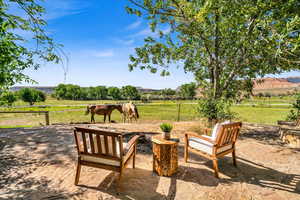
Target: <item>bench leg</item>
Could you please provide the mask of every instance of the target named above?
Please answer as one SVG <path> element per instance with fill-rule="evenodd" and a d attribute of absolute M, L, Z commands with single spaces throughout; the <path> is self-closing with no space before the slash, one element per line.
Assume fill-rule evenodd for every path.
<path fill-rule="evenodd" d="M 188 141 L 188 137 L 189 136 L 185 135 L 185 139 L 184 154 L 184 160 L 186 164 L 188 160 L 188 144 L 189 146 Z"/>
<path fill-rule="evenodd" d="M 77 167 L 75 179 L 75 185 L 78 185 L 80 174 L 81 169 L 81 165 L 78 161 L 77 166 Z"/>
<path fill-rule="evenodd" d="M 219 174 L 218 176 L 219 171 L 218 166 L 218 161 L 216 157 L 214 160 L 213 158 L 213 166 L 215 173 L 215 177 L 218 178 L 219 178 Z"/>
<path fill-rule="evenodd" d="M 133 161 L 132 159 L 133 164 L 132 162 L 132 167 L 135 168 L 135 164 L 136 154 L 136 145 L 134 148 L 133 159 L 132 157 Z"/>
<path fill-rule="evenodd" d="M 237 167 L 236 158 L 235 148 L 232 152 L 233 164 L 236 168 Z"/>
<path fill-rule="evenodd" d="M 186 164 L 188 160 L 188 148 L 189 147 L 185 146 L 184 153 L 184 160 Z"/>

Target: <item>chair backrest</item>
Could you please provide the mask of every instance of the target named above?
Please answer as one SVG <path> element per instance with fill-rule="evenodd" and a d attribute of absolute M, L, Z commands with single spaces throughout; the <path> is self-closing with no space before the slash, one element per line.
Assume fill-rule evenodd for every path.
<path fill-rule="evenodd" d="M 109 158 L 116 159 L 121 159 L 121 158 L 123 154 L 123 138 L 121 133 L 105 131 L 95 129 L 75 127 L 74 134 L 78 152 L 79 155 L 88 155 L 92 156 Z"/>
<path fill-rule="evenodd" d="M 220 147 L 232 144 L 235 144 L 236 141 L 240 131 L 242 124 L 241 122 L 234 122 L 226 124 L 221 125 L 221 126 L 218 131 L 220 131 L 219 132 L 216 139 L 217 147 Z"/>

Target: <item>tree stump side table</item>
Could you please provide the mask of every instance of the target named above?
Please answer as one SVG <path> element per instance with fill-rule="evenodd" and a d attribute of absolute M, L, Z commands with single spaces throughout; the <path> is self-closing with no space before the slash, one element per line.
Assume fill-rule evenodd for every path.
<path fill-rule="evenodd" d="M 153 171 L 157 173 L 160 176 L 171 176 L 175 173 L 176 173 L 178 166 L 178 145 L 179 139 L 177 138 L 172 138 L 168 140 L 163 139 L 163 137 L 159 135 L 160 136 L 154 136 L 152 137 L 153 149 Z"/>

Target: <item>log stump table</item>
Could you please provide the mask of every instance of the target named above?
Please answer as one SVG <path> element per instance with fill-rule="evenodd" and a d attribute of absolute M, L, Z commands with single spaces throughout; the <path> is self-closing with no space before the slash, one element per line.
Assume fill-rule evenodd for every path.
<path fill-rule="evenodd" d="M 171 176 L 175 173 L 176 173 L 178 166 L 178 147 L 179 139 L 177 138 L 171 138 L 170 140 L 166 140 L 160 135 L 158 136 L 154 136 L 152 137 L 153 149 L 153 171 L 157 173 L 160 176 Z"/>

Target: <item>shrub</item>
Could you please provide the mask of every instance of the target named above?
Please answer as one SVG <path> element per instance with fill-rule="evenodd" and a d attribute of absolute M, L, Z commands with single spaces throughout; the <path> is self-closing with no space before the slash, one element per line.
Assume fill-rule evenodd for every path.
<path fill-rule="evenodd" d="M 295 103 L 292 104 L 292 108 L 286 118 L 286 120 L 290 121 L 294 121 L 298 119 L 300 112 L 300 94 L 299 92 L 296 96 L 296 100 Z"/>
<path fill-rule="evenodd" d="M 298 113 L 294 110 L 290 110 L 290 111 L 287 116 L 286 119 L 288 121 L 296 121 L 298 118 Z"/>
<path fill-rule="evenodd" d="M 35 89 L 29 88 L 24 88 L 20 90 L 19 93 L 20 98 L 25 102 L 27 102 L 31 105 L 32 105 L 36 102 L 42 102 L 46 100 L 46 94 L 41 91 Z"/>
<path fill-rule="evenodd" d="M 264 94 L 260 92 L 261 93 L 259 93 L 256 95 L 260 98 L 264 97 Z"/>
<path fill-rule="evenodd" d="M 272 94 L 267 92 L 263 95 L 266 97 L 271 98 L 272 95 L 270 95 Z"/>
<path fill-rule="evenodd" d="M 160 127 L 162 131 L 167 133 L 172 132 L 170 131 L 174 128 L 173 127 L 171 124 L 167 123 L 162 123 L 160 126 Z"/>
<path fill-rule="evenodd" d="M 8 92 L 3 92 L 0 97 L 0 103 L 1 105 L 5 105 L 12 106 L 12 105 L 17 99 L 17 97 L 14 92 L 12 92 L 6 91 Z"/>
<path fill-rule="evenodd" d="M 230 111 L 231 102 L 220 99 L 216 100 L 216 99 L 207 98 L 209 99 L 204 99 L 199 101 L 199 104 L 198 109 L 197 109 L 201 116 L 207 118 L 210 123 L 212 120 L 216 120 L 218 121 L 220 120 L 231 119 L 234 117 L 234 113 Z"/>

